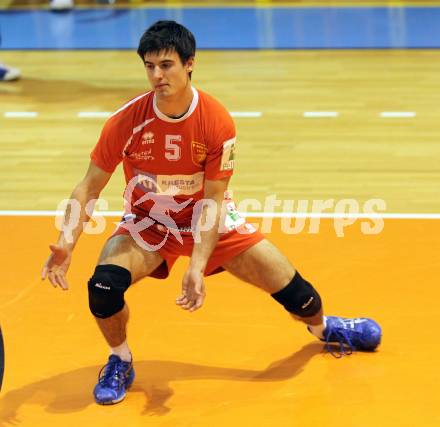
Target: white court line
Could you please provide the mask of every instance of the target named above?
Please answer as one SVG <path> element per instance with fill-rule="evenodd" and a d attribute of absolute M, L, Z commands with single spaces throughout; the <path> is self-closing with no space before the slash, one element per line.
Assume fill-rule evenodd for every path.
<path fill-rule="evenodd" d="M 239 213 L 246 218 L 323 218 L 336 219 L 340 218 L 357 219 L 373 219 L 377 218 L 388 219 L 440 219 L 440 213 L 354 213 L 350 214 L 338 213 L 306 213 L 284 212 L 280 213 L 268 212 L 253 212 L 249 213 Z M 34 210 L 0 210 L 0 217 L 5 216 L 41 217 L 50 216 L 63 215 L 64 211 Z M 110 217 L 120 217 L 124 213 L 121 211 L 101 211 L 93 213 L 97 216 Z"/>
<path fill-rule="evenodd" d="M 327 118 L 334 117 L 338 117 L 339 115 L 339 113 L 337 112 L 323 111 L 308 111 L 310 112 L 305 112 L 303 113 L 303 117 L 308 118 L 324 118 L 329 117 Z"/>
<path fill-rule="evenodd" d="M 416 112 L 393 112 L 387 111 L 389 112 L 382 112 L 380 113 L 380 117 L 385 118 L 411 118 L 416 117 Z"/>
<path fill-rule="evenodd" d="M 425 219 L 440 219 L 440 213 L 435 213 L 431 214 L 427 213 L 350 213 L 292 213 L 288 212 L 278 213 L 273 213 L 258 212 L 254 213 L 240 213 L 247 218 L 306 218 L 351 219 Z"/>
<path fill-rule="evenodd" d="M 45 210 L 0 210 L 0 216 L 21 216 L 30 217 L 34 216 L 39 217 L 63 215 L 65 211 Z M 101 212 L 94 212 L 94 215 L 101 216 L 111 217 L 116 216 L 122 216 L 123 212 L 121 211 L 103 211 Z"/>
<path fill-rule="evenodd" d="M 242 112 L 230 112 L 231 117 L 242 118 L 257 118 L 262 117 L 263 113 L 262 112 L 254 111 L 250 111 L 248 112 L 244 111 Z"/>
<path fill-rule="evenodd" d="M 38 113 L 36 112 L 5 112 L 4 115 L 5 118 L 34 118 L 38 116 Z"/>
<path fill-rule="evenodd" d="M 230 112 L 231 117 L 242 118 L 258 118 L 262 116 L 262 112 L 253 111 L 245 111 L 241 112 Z M 109 117 L 112 113 L 110 112 L 79 112 L 77 115 L 78 118 L 105 118 Z"/>
<path fill-rule="evenodd" d="M 105 118 L 109 117 L 112 113 L 110 112 L 79 112 L 77 115 L 78 118 Z"/>
<path fill-rule="evenodd" d="M 303 113 L 303 117 L 308 118 L 334 118 L 339 117 L 339 112 L 321 111 L 309 111 Z M 413 118 L 417 116 L 416 112 L 380 112 L 379 115 L 383 118 Z M 35 118 L 39 116 L 39 112 L 4 112 L 4 118 Z M 107 118 L 111 116 L 112 112 L 86 112 L 85 111 L 76 113 L 78 118 Z M 230 112 L 230 116 L 237 118 L 258 118 L 262 117 L 263 113 L 258 111 L 245 111 L 241 112 Z"/>

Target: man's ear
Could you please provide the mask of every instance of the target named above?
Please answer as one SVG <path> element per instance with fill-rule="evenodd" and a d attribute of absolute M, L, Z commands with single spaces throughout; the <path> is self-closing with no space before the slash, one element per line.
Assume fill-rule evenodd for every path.
<path fill-rule="evenodd" d="M 195 57 L 190 57 L 187 62 L 186 64 L 189 72 L 192 72 L 194 68 L 195 62 Z"/>

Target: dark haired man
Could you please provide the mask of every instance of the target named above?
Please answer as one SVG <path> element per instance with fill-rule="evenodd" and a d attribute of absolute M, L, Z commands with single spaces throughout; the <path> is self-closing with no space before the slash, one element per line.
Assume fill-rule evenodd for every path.
<path fill-rule="evenodd" d="M 303 279 L 286 258 L 261 234 L 239 217 L 232 202 L 224 198 L 234 166 L 233 153 L 235 141 L 235 128 L 230 115 L 215 99 L 191 86 L 190 78 L 194 67 L 195 43 L 193 35 L 184 27 L 173 21 L 159 21 L 150 27 L 141 38 L 138 53 L 144 63 L 152 91 L 141 95 L 125 104 L 106 123 L 91 156 L 91 162 L 87 174 L 74 190 L 71 197 L 79 202 L 82 208 L 78 227 L 73 231 L 73 241 L 69 242 L 62 232 L 57 245 L 50 246 L 52 252 L 43 270 L 43 279 L 47 276 L 52 284 L 67 290 L 66 273 L 70 263 L 72 250 L 88 217 L 84 208 L 89 201 L 98 197 L 118 164 L 122 161 L 127 184 L 125 195 L 126 213 L 120 225 L 104 246 L 94 273 L 88 284 L 90 308 L 111 350 L 111 354 L 94 390 L 96 403 L 113 404 L 123 400 L 134 378 L 131 353 L 126 340 L 126 326 L 129 315 L 123 296 L 130 285 L 147 276 L 166 278 L 175 260 L 182 255 L 190 257 L 190 262 L 182 281 L 182 295 L 175 301 L 179 306 L 191 312 L 202 307 L 205 295 L 203 277 L 223 270 L 266 291 L 295 318 L 305 323 L 313 334 L 323 341 L 340 343 L 342 353 L 344 344 L 352 349 L 374 350 L 380 342 L 381 330 L 375 322 L 366 318 L 346 319 L 335 317 L 324 317 L 320 296 L 310 283 Z M 66 221 L 71 213 L 66 212 Z"/>

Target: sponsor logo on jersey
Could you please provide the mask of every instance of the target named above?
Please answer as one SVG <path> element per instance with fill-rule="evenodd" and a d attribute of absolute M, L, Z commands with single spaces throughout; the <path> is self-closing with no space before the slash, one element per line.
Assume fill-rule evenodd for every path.
<path fill-rule="evenodd" d="M 150 131 L 146 132 L 142 135 L 142 145 L 154 144 L 155 140 L 154 139 L 154 133 Z"/>
<path fill-rule="evenodd" d="M 193 163 L 197 166 L 203 166 L 203 164 L 205 160 L 207 155 L 207 151 L 206 146 L 202 143 L 197 142 L 192 140 L 191 145 L 191 149 L 192 159 Z"/>
<path fill-rule="evenodd" d="M 135 169 L 134 170 L 134 171 L 137 177 L 137 183 L 136 187 L 140 189 L 145 192 L 150 192 L 159 193 L 160 191 L 161 190 L 157 188 L 157 176 L 153 174 L 151 174 Z"/>
<path fill-rule="evenodd" d="M 204 172 L 200 172 L 190 175 L 157 175 L 157 184 L 161 191 L 165 192 L 173 187 L 178 189 L 178 193 L 175 195 L 193 195 L 203 189 L 204 177 Z"/>
<path fill-rule="evenodd" d="M 236 139 L 235 137 L 229 140 L 228 140 L 223 143 L 223 151 L 220 170 L 224 171 L 225 170 L 232 170 L 234 167 L 234 152 Z"/>
<path fill-rule="evenodd" d="M 145 160 L 150 161 L 154 160 L 154 156 L 150 155 L 152 154 L 152 150 L 151 148 L 149 149 L 144 151 L 138 152 L 134 152 L 129 155 L 130 159 L 139 160 Z"/>
<path fill-rule="evenodd" d="M 204 172 L 200 172 L 190 175 L 156 175 L 147 173 L 137 169 L 133 169 L 137 177 L 137 183 L 136 187 L 146 192 L 152 192 L 159 195 L 173 191 L 174 195 L 193 195 L 203 189 L 204 177 Z"/>

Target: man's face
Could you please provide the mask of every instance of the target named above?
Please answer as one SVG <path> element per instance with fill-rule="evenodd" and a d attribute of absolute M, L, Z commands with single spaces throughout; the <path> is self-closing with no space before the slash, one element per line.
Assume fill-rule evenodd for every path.
<path fill-rule="evenodd" d="M 189 72 L 192 71 L 193 65 L 193 58 L 189 59 L 186 64 L 182 64 L 179 55 L 174 51 L 162 51 L 158 53 L 147 53 L 144 57 L 145 66 L 148 78 L 152 88 L 156 93 L 159 98 L 171 96 L 176 94 L 185 89 L 189 82 Z"/>

